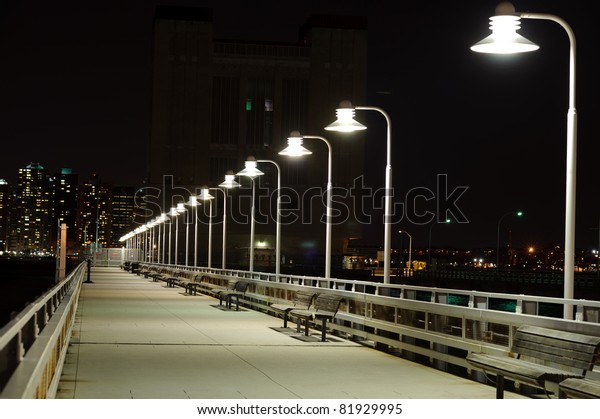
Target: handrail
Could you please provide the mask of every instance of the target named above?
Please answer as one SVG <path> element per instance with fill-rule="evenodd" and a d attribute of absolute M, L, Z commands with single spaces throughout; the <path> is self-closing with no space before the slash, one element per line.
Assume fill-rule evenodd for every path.
<path fill-rule="evenodd" d="M 0 330 L 0 363 L 2 367 L 0 374 L 0 398 L 18 399 L 27 398 L 44 398 L 53 397 L 56 392 L 74 321 L 80 288 L 87 269 L 87 264 L 83 262 L 64 279 L 27 307 Z"/>
<path fill-rule="evenodd" d="M 494 307 L 493 300 L 506 300 L 511 301 L 514 308 L 514 313 L 540 315 L 540 305 L 554 305 L 562 307 L 566 305 L 571 305 L 577 308 L 574 320 L 577 321 L 599 323 L 598 319 L 593 317 L 589 318 L 584 314 L 587 309 L 600 310 L 600 301 L 580 299 L 567 299 L 563 298 L 481 291 L 399 284 L 386 284 L 379 282 L 333 278 L 327 279 L 320 277 L 269 273 L 263 272 L 201 267 L 191 267 L 180 265 L 168 265 L 160 264 L 159 266 L 170 268 L 202 273 L 266 281 L 314 286 L 318 288 L 324 288 L 344 290 L 368 294 L 405 298 L 406 294 L 417 295 L 429 294 L 430 301 L 439 303 L 437 295 L 452 295 L 466 299 L 465 306 L 473 308 Z M 456 306 L 455 300 L 447 302 Z M 147 263 L 148 266 L 159 265 Z"/>

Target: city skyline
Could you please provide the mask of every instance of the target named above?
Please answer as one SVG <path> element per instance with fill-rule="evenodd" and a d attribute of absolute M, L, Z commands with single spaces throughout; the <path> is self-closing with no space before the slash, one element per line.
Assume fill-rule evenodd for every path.
<path fill-rule="evenodd" d="M 433 1 L 426 5 L 407 3 L 400 10 L 385 2 L 343 2 L 321 2 L 290 6 L 267 1 L 231 2 L 188 1 L 159 3 L 213 8 L 216 37 L 235 39 L 255 39 L 295 43 L 297 29 L 310 13 L 361 15 L 369 17 L 369 87 L 367 104 L 385 108 L 392 117 L 394 154 L 392 160 L 396 202 L 404 201 L 408 192 L 420 187 L 438 191 L 437 175 L 447 175 L 449 193 L 460 187 L 468 188 L 458 202 L 468 222 L 433 227 L 434 246 L 478 247 L 495 244 L 498 219 L 508 211 L 525 211 L 524 219 L 503 219 L 503 239 L 512 230 L 513 246 L 564 244 L 564 181 L 568 44 L 565 34 L 555 23 L 522 22 L 522 33 L 540 45 L 540 51 L 504 61 L 471 53 L 468 47 L 488 34 L 488 20 L 498 2 L 489 1 L 466 5 L 448 5 Z M 32 143 L 1 159 L 1 177 L 12 183 L 16 167 L 35 160 L 50 168 L 71 167 L 83 176 L 95 172 L 115 183 L 141 186 L 146 168 L 145 159 L 149 119 L 151 27 L 154 1 L 134 6 L 104 6 L 89 10 L 73 3 L 67 10 L 39 3 L 37 8 L 8 3 L 0 9 L 0 47 L 9 60 L 2 72 L 4 84 L 1 137 L 6 142 Z M 599 219 L 594 156 L 598 156 L 598 122 L 593 118 L 599 107 L 592 99 L 598 92 L 598 67 L 592 16 L 587 4 L 574 6 L 564 1 L 513 2 L 517 9 L 559 15 L 573 27 L 578 43 L 577 58 L 579 133 L 576 247 L 597 248 Z M 375 116 L 360 119 L 368 126 L 370 168 L 365 173 L 365 184 L 376 189 L 383 187 L 385 124 Z M 392 228 L 411 231 L 416 245 L 427 246 L 429 225 L 419 226 L 404 220 Z M 375 221 L 370 242 L 381 241 L 381 224 Z M 393 247 L 400 245 L 399 236 L 394 233 Z M 240 21 L 239 15 L 254 17 Z M 228 15 L 226 7 L 237 12 Z M 74 157 L 67 150 L 78 150 Z M 47 38 L 38 36 L 46 30 Z"/>

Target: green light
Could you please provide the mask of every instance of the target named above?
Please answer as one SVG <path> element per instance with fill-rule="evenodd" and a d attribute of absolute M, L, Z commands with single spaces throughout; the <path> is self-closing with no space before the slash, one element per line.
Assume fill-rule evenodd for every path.
<path fill-rule="evenodd" d="M 519 211 L 515 214 L 520 217 L 523 216 L 523 212 L 521 211 Z"/>

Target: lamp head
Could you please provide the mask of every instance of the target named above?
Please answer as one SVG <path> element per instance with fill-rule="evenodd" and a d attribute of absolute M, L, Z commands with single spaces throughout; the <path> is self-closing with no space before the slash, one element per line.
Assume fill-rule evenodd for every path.
<path fill-rule="evenodd" d="M 516 32 L 520 29 L 520 17 L 510 2 L 501 2 L 496 8 L 496 15 L 490 18 L 490 28 L 493 33 L 471 47 L 472 51 L 481 53 L 502 54 L 510 54 L 534 51 L 540 47 Z"/>
<path fill-rule="evenodd" d="M 252 156 L 250 156 L 246 159 L 245 164 L 245 168 L 236 174 L 239 176 L 246 176 L 252 178 L 254 178 L 258 176 L 264 175 L 265 174 L 261 171 L 257 169 L 257 164 L 256 159 Z"/>
<path fill-rule="evenodd" d="M 179 202 L 177 205 L 176 210 L 178 213 L 182 213 L 188 210 L 185 208 L 185 204 L 183 202 Z"/>
<path fill-rule="evenodd" d="M 211 195 L 208 187 L 207 186 L 203 186 L 201 189 L 201 192 L 198 198 L 202 200 L 209 200 L 214 198 L 215 197 Z"/>
<path fill-rule="evenodd" d="M 358 122 L 354 119 L 355 109 L 352 105 L 350 101 L 345 100 L 340 103 L 340 107 L 336 109 L 336 114 L 337 120 L 325 127 L 325 130 L 331 131 L 344 132 L 352 132 L 361 130 L 365 130 L 367 127 L 362 124 Z"/>
<path fill-rule="evenodd" d="M 172 207 L 170 210 L 169 215 L 173 217 L 175 217 L 179 215 L 179 212 L 178 212 L 176 207 Z"/>
<path fill-rule="evenodd" d="M 306 155 L 312 154 L 312 152 L 304 147 L 302 146 L 303 138 L 299 131 L 292 131 L 288 139 L 288 146 L 283 150 L 279 152 L 280 155 L 284 155 L 292 157 L 300 157 Z"/>
<path fill-rule="evenodd" d="M 225 181 L 220 184 L 219 183 L 219 187 L 229 189 L 236 188 L 241 186 L 239 183 L 234 180 L 235 178 L 235 174 L 230 170 L 226 173 L 225 177 Z"/>

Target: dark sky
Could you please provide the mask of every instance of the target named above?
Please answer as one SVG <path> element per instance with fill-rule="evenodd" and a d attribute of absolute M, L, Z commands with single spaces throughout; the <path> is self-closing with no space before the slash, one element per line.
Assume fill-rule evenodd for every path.
<path fill-rule="evenodd" d="M 521 33 L 541 46 L 538 52 L 503 59 L 472 53 L 468 47 L 488 34 L 488 17 L 493 14 L 497 1 L 273 1 L 145 1 L 59 2 L 6 0 L 0 4 L 0 137 L 6 150 L 0 154 L 0 177 L 15 183 L 17 169 L 34 160 L 54 172 L 68 166 L 84 178 L 97 171 L 104 180 L 120 184 L 139 185 L 146 171 L 145 148 L 149 137 L 151 84 L 151 29 L 155 4 L 213 7 L 215 37 L 295 42 L 299 28 L 311 13 L 362 15 L 369 17 L 369 76 L 368 105 L 384 108 L 392 118 L 394 187 L 399 201 L 413 188 L 435 188 L 438 175 L 447 175 L 449 193 L 460 185 L 468 188 L 457 203 L 468 222 L 434 226 L 432 243 L 462 247 L 495 246 L 498 219 L 506 212 L 519 209 L 526 212 L 524 219 L 504 218 L 503 239 L 511 228 L 514 246 L 564 244 L 566 117 L 568 101 L 568 41 L 565 31 L 555 22 L 523 20 Z M 570 23 L 577 37 L 578 179 L 576 246 L 589 249 L 598 247 L 600 204 L 598 197 L 598 157 L 600 152 L 599 93 L 600 60 L 593 2 L 542 0 L 515 2 L 516 10 L 556 14 Z M 377 114 L 367 115 L 369 148 L 367 182 L 374 187 L 384 186 L 385 122 Z M 393 231 L 404 229 L 412 233 L 415 246 L 427 246 L 429 226 L 417 226 L 404 218 Z M 395 234 L 393 245 L 400 243 Z"/>

